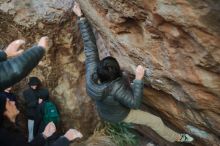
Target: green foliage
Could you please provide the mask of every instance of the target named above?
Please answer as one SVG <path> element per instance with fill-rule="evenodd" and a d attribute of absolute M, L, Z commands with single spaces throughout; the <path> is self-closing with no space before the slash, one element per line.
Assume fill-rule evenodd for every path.
<path fill-rule="evenodd" d="M 105 127 L 105 131 L 106 135 L 110 136 L 113 142 L 118 146 L 137 146 L 139 142 L 139 140 L 133 129 L 133 126 L 131 124 L 125 123 L 124 122 L 115 124 L 111 123 L 104 122 Z"/>

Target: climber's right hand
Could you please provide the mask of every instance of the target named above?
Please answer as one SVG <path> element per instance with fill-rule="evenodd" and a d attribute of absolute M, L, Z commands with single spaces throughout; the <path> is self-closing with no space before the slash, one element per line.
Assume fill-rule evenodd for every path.
<path fill-rule="evenodd" d="M 136 69 L 136 73 L 135 78 L 137 80 L 142 80 L 144 76 L 145 72 L 145 68 L 143 66 L 139 65 L 138 65 Z"/>

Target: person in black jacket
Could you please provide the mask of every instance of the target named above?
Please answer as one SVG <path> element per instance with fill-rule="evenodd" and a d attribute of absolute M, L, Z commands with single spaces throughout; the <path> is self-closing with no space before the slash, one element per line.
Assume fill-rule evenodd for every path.
<path fill-rule="evenodd" d="M 141 104 L 142 99 L 143 95 L 143 86 L 144 68 L 139 65 L 136 69 L 135 79 L 131 88 L 126 78 L 122 74 L 119 64 L 115 58 L 109 56 L 101 60 L 99 58 L 98 49 L 96 45 L 96 41 L 94 35 L 88 22 L 86 18 L 84 17 L 79 5 L 76 2 L 73 8 L 74 13 L 78 16 L 78 22 L 81 34 L 83 39 L 84 45 L 84 51 L 86 58 L 86 86 L 87 94 L 95 101 L 96 105 L 99 115 L 102 119 L 106 121 L 115 123 L 119 122 L 123 122 L 139 124 L 145 125 L 150 127 L 162 137 L 167 140 L 171 142 L 177 141 L 182 142 L 190 142 L 194 139 L 187 134 L 180 134 L 167 127 L 160 118 L 150 113 L 142 111 L 138 109 Z"/>
<path fill-rule="evenodd" d="M 29 88 L 24 91 L 23 94 L 25 100 L 25 104 L 26 110 L 25 114 L 28 120 L 28 141 L 32 141 L 32 140 L 37 133 L 37 126 L 36 122 L 38 117 L 37 118 L 36 112 L 37 114 L 38 100 L 39 98 L 38 93 L 40 92 L 41 88 L 41 82 L 39 78 L 35 77 L 30 77 L 28 82 Z"/>
<path fill-rule="evenodd" d="M 30 142 L 28 142 L 24 135 L 19 128 L 15 123 L 15 120 L 19 112 L 17 109 L 14 101 L 10 101 L 9 99 L 4 97 L 0 97 L 0 145 L 3 146 L 44 146 L 47 144 L 47 140 L 56 130 L 56 129 L 55 125 L 51 122 L 45 127 L 44 131 L 37 136 Z M 74 129 L 71 129 L 66 132 L 64 136 L 59 137 L 56 141 L 49 145 L 50 146 L 69 146 L 70 142 L 77 138 L 81 138 L 82 134 L 78 131 Z"/>
<path fill-rule="evenodd" d="M 49 93 L 48 89 L 43 89 L 45 90 L 41 90 L 39 94 L 40 98 L 39 97 L 38 103 L 39 103 L 37 111 L 38 121 L 38 126 L 39 124 L 38 129 L 38 133 L 41 133 L 47 124 L 47 122 L 46 124 L 43 120 L 44 114 L 44 107 L 45 103 L 49 101 Z"/>
<path fill-rule="evenodd" d="M 6 51 L 0 51 L 0 89 L 1 91 L 13 85 L 21 80 L 31 72 L 34 67 L 38 65 L 39 62 L 42 58 L 45 52 L 45 50 L 49 48 L 48 45 L 48 37 L 42 37 L 38 43 L 38 45 L 31 48 L 25 51 L 18 49 L 26 42 L 22 40 L 17 40 L 11 43 L 5 50 Z"/>

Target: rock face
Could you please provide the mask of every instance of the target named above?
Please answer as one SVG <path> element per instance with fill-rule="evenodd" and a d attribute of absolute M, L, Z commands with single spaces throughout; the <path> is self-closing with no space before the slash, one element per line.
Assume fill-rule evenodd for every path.
<path fill-rule="evenodd" d="M 220 1 L 216 0 L 133 0 L 127 1 L 123 0 L 78 0 L 87 18 L 89 19 L 95 30 L 100 53 L 100 58 L 111 55 L 118 59 L 122 68 L 134 75 L 136 65 L 140 64 L 146 67 L 143 108 L 146 108 L 160 116 L 170 127 L 182 133 L 188 133 L 193 136 L 195 140 L 192 145 L 199 146 L 216 146 L 220 145 L 220 40 Z M 33 71 L 32 75 L 38 75 L 50 89 L 54 99 L 62 110 L 63 121 L 66 128 L 70 127 L 73 125 L 89 135 L 93 130 L 98 120 L 92 103 L 85 93 L 84 70 L 84 59 L 81 39 L 74 19 L 71 18 L 71 8 L 73 4 L 73 0 L 25 0 L 21 1 L 17 0 L 1 0 L 0 7 L 1 31 L 0 44 L 5 45 L 16 38 L 26 38 L 27 42 L 33 42 L 43 35 L 48 35 L 53 41 L 52 47 L 40 66 Z M 151 137 L 155 143 L 162 145 L 164 143 L 157 138 Z M 24 87 L 20 85 L 19 88 Z"/>
<path fill-rule="evenodd" d="M 136 1 L 132 0 L 128 1 L 120 0 L 81 0 L 80 3 L 86 15 L 101 35 L 103 41 L 99 44 L 105 44 L 107 49 L 100 45 L 101 53 L 101 57 L 111 54 L 118 59 L 125 70 L 134 73 L 135 66 L 140 64 L 146 67 L 146 87 L 144 93 L 144 104 L 157 113 L 167 122 L 182 133 L 189 133 L 196 138 L 194 145 L 219 145 L 220 125 L 220 118 L 219 114 L 220 104 L 220 54 L 220 25 L 220 2 L 218 1 L 179 0 L 175 1 L 171 0 L 140 0 Z"/>

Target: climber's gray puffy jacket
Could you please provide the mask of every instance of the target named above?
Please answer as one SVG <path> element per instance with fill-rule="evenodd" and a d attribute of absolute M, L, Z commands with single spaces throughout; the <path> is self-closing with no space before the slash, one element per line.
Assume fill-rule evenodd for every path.
<path fill-rule="evenodd" d="M 86 85 L 87 93 L 96 103 L 97 109 L 100 116 L 103 120 L 111 122 L 119 122 L 126 118 L 131 108 L 135 109 L 140 107 L 138 106 L 140 106 L 143 94 L 143 82 L 140 80 L 134 80 L 133 83 L 134 83 L 132 89 L 134 90 L 128 89 L 126 88 L 124 83 L 123 82 L 122 78 L 119 78 L 115 80 L 110 83 L 101 83 L 103 84 L 98 83 L 96 69 L 99 61 L 98 51 L 95 38 L 90 26 L 86 18 L 82 18 L 78 20 L 78 22 L 84 43 L 84 50 L 86 58 Z"/>

